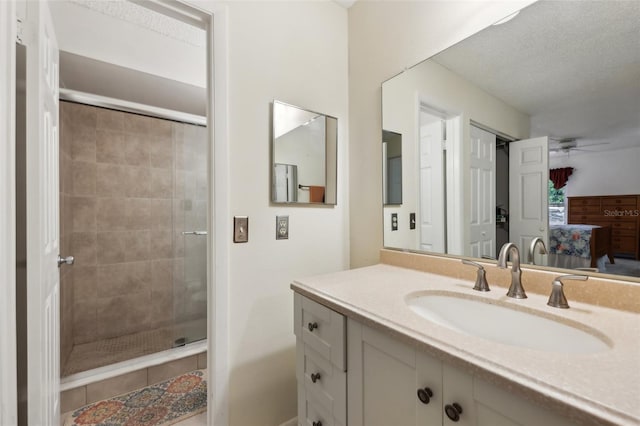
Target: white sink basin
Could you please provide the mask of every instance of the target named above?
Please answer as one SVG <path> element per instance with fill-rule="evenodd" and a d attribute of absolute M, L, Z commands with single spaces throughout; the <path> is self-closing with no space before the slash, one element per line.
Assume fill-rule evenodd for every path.
<path fill-rule="evenodd" d="M 447 294 L 436 293 L 432 294 L 419 293 L 407 296 L 407 303 L 411 310 L 426 319 L 442 326 L 461 333 L 482 338 L 503 344 L 559 353 L 584 354 L 600 352 L 610 349 L 605 337 L 597 337 L 598 332 L 587 327 L 579 328 L 531 313 L 483 301 L 482 299 L 456 296 L 455 293 Z"/>

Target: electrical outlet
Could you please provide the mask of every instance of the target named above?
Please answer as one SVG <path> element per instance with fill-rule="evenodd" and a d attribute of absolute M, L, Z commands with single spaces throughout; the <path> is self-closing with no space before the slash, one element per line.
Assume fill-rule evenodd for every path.
<path fill-rule="evenodd" d="M 234 243 L 243 243 L 248 242 L 248 216 L 234 216 Z"/>
<path fill-rule="evenodd" d="M 279 240 L 284 239 L 288 239 L 289 225 L 289 216 L 276 216 L 276 239 Z"/>
<path fill-rule="evenodd" d="M 397 231 L 398 229 L 398 217 L 397 213 L 392 213 L 391 216 L 391 230 L 393 231 Z"/>
<path fill-rule="evenodd" d="M 410 213 L 409 223 L 410 225 L 410 229 L 412 230 L 416 228 L 416 214 L 414 213 Z"/>

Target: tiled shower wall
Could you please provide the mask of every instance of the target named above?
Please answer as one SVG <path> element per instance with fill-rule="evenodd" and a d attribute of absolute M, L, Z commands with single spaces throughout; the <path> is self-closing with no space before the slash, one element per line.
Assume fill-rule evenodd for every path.
<path fill-rule="evenodd" d="M 206 304 L 201 303 L 202 291 L 206 291 L 205 279 L 189 280 L 185 272 L 185 238 L 181 234 L 186 225 L 206 230 L 207 177 L 206 172 L 206 128 L 112 110 L 61 101 L 61 176 L 62 222 L 71 222 L 63 237 L 76 259 L 71 284 L 63 283 L 62 306 L 63 348 L 77 344 L 158 328 L 180 321 L 206 317 Z M 187 242 L 187 246 L 204 243 L 204 251 L 195 254 L 195 258 L 204 258 L 204 262 L 187 257 L 187 261 L 206 271 L 206 238 L 201 241 Z"/>
<path fill-rule="evenodd" d="M 69 126 L 68 122 L 63 116 L 61 111 L 60 120 L 59 169 L 60 196 L 59 200 L 60 216 L 60 254 L 64 256 L 72 255 L 71 243 L 73 230 L 73 218 L 71 208 L 71 202 L 73 195 L 73 175 L 70 138 L 65 137 Z M 61 360 L 66 359 L 73 348 L 73 332 L 74 312 L 73 307 L 74 297 L 73 278 L 75 267 L 60 267 L 60 283 L 61 291 L 60 306 L 61 324 L 65 324 L 61 328 Z"/>

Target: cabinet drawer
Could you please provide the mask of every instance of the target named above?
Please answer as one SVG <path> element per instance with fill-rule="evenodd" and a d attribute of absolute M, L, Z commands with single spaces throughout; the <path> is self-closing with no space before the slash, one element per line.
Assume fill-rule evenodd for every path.
<path fill-rule="evenodd" d="M 635 238 L 636 234 L 636 230 L 634 229 L 623 228 L 621 229 L 613 229 L 612 235 L 614 238 L 617 237 L 630 237 Z"/>
<path fill-rule="evenodd" d="M 346 327 L 346 320 L 344 316 L 326 307 L 296 293 L 294 293 L 294 334 L 306 344 L 343 371 L 346 371 L 345 351 Z"/>
<path fill-rule="evenodd" d="M 570 213 L 573 214 L 596 214 L 596 215 L 601 213 L 601 208 L 599 204 L 595 204 L 593 205 L 589 205 L 575 206 L 573 204 L 570 208 Z"/>
<path fill-rule="evenodd" d="M 591 225 L 602 222 L 604 218 L 601 214 L 588 214 L 590 215 L 582 214 L 570 214 L 568 222 L 570 224 L 587 224 Z"/>
<path fill-rule="evenodd" d="M 620 222 L 623 223 L 636 223 L 640 214 L 640 210 L 632 209 L 612 208 L 603 210 L 603 216 L 614 223 Z"/>
<path fill-rule="evenodd" d="M 298 338 L 296 351 L 297 355 L 297 361 L 296 374 L 299 386 L 305 387 L 306 395 L 312 394 L 314 400 L 318 402 L 329 414 L 342 424 L 346 424 L 346 373 L 332 363 L 299 339 Z"/>
<path fill-rule="evenodd" d="M 635 252 L 637 248 L 636 243 L 637 240 L 633 237 L 626 237 L 622 236 L 622 237 L 617 236 L 612 238 L 612 242 L 613 250 L 620 252 L 620 251 L 625 252 Z"/>
<path fill-rule="evenodd" d="M 587 197 L 583 198 L 577 197 L 570 197 L 569 200 L 569 205 L 570 207 L 577 206 L 594 206 L 592 205 L 599 206 L 600 204 L 600 199 L 592 197 Z"/>
<path fill-rule="evenodd" d="M 603 197 L 601 201 L 603 208 L 621 206 L 637 206 L 637 196 L 618 196 L 616 197 Z"/>
<path fill-rule="evenodd" d="M 636 221 L 614 221 L 611 225 L 614 232 L 614 233 L 620 231 L 629 231 L 633 233 L 637 230 L 638 225 Z"/>
<path fill-rule="evenodd" d="M 314 395 L 306 391 L 305 387 L 300 384 L 298 386 L 298 426 L 342 426 L 345 424 L 336 419 L 315 399 Z"/>

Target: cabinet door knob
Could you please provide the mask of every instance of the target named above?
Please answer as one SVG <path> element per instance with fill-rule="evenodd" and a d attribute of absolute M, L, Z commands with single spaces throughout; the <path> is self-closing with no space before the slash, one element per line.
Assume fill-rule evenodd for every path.
<path fill-rule="evenodd" d="M 450 420 L 454 422 L 458 422 L 460 419 L 460 415 L 463 411 L 461 406 L 457 403 L 453 402 L 455 403 L 445 405 L 444 409 L 447 416 Z"/>
<path fill-rule="evenodd" d="M 308 328 L 310 332 L 313 332 L 313 330 L 318 328 L 318 326 L 317 322 L 312 322 L 314 323 L 309 322 L 311 323 L 308 323 Z"/>
<path fill-rule="evenodd" d="M 311 377 L 312 382 L 315 383 L 319 380 L 320 380 L 321 377 L 320 373 L 312 373 L 310 377 Z"/>
<path fill-rule="evenodd" d="M 433 397 L 433 393 L 431 389 L 427 387 L 423 389 L 418 389 L 417 394 L 418 397 L 420 401 L 424 404 L 429 404 L 431 396 L 432 397 Z"/>
<path fill-rule="evenodd" d="M 314 421 L 313 423 L 312 421 L 312 426 L 322 426 L 322 422 L 320 421 Z"/>

